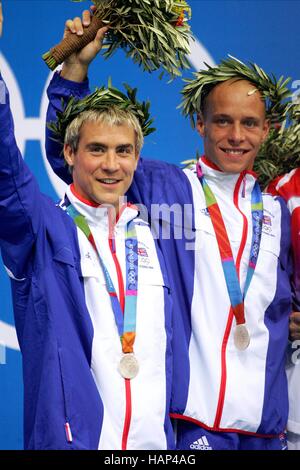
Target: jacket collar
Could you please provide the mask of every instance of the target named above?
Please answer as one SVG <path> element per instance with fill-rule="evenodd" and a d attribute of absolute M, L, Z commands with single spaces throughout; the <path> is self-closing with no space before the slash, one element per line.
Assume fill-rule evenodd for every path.
<path fill-rule="evenodd" d="M 67 187 L 66 194 L 69 200 L 79 213 L 83 215 L 90 226 L 96 226 L 101 229 L 107 231 L 111 230 L 112 226 L 123 227 L 126 225 L 138 215 L 138 211 L 137 207 L 129 203 L 124 203 L 119 212 L 114 222 L 114 209 L 105 205 L 99 205 L 89 202 L 78 195 L 75 190 L 73 184 L 72 184 Z"/>
<path fill-rule="evenodd" d="M 199 160 L 200 165 L 204 176 L 213 191 L 216 195 L 225 191 L 229 195 L 234 193 L 237 183 L 242 175 L 243 180 L 243 184 L 241 186 L 241 192 L 243 197 L 250 196 L 252 192 L 254 186 L 257 179 L 256 173 L 252 171 L 246 170 L 241 173 L 225 173 L 220 169 L 206 157 L 202 156 Z"/>

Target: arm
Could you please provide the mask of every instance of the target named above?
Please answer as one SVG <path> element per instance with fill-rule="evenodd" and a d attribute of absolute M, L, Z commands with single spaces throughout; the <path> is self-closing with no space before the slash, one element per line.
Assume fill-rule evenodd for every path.
<path fill-rule="evenodd" d="M 170 207 L 174 205 L 183 205 L 192 203 L 192 189 L 187 177 L 181 169 L 175 165 L 163 161 L 143 159 L 141 158 L 134 176 L 133 182 L 128 191 L 127 196 L 130 201 L 136 203 L 142 203 L 147 209 L 149 216 L 153 205 L 161 205 L 166 204 Z"/>
<path fill-rule="evenodd" d="M 293 265 L 292 284 L 293 300 L 293 309 L 295 310 L 290 317 L 290 325 L 289 329 L 290 337 L 292 341 L 300 339 L 300 207 L 298 202 L 300 195 L 300 170 L 297 169 L 286 175 L 277 178 L 268 185 L 267 192 L 269 192 L 275 196 L 277 195 L 282 197 L 286 202 L 291 215 L 291 225 L 292 245 Z"/>
<path fill-rule="evenodd" d="M 80 99 L 89 94 L 89 84 L 87 78 L 84 82 L 79 83 L 63 78 L 59 73 L 55 73 L 48 87 L 47 92 L 49 103 L 47 111 L 46 122 L 52 122 L 56 120 L 56 115 L 58 111 L 61 111 L 62 107 L 62 100 L 67 101 L 72 95 Z M 63 145 L 53 139 L 52 133 L 46 125 L 46 134 L 45 145 L 47 158 L 53 170 L 62 180 L 68 184 L 72 183 L 72 178 L 64 161 L 62 152 L 63 150 Z"/>
<path fill-rule="evenodd" d="M 3 258 L 5 264 L 16 278 L 23 278 L 24 273 L 27 269 L 32 247 L 36 237 L 40 224 L 40 207 L 39 200 L 41 196 L 35 179 L 25 163 L 24 162 L 17 146 L 14 134 L 14 126 L 10 108 L 9 98 L 9 94 L 4 81 L 0 74 L 0 89 L 2 92 L 0 103 L 0 216 L 1 220 L 0 229 L 0 241 Z"/>
<path fill-rule="evenodd" d="M 134 181 L 127 195 L 131 202 L 145 204 L 150 215 L 151 204 L 185 204 L 191 201 L 191 190 L 187 178 L 179 168 L 164 162 L 147 160 L 141 160 L 136 171 Z M 89 66 L 101 50 L 103 37 L 108 28 L 101 28 L 98 32 L 96 38 L 78 53 L 73 54 L 65 61 L 60 75 L 56 74 L 48 87 L 49 106 L 47 116 L 47 122 L 56 120 L 56 111 L 61 110 L 61 100 L 74 96 L 81 98 L 89 94 L 87 77 Z M 64 162 L 62 155 L 62 146 L 51 139 L 51 133 L 47 128 L 46 133 L 46 152 L 49 163 L 56 174 L 64 181 L 69 184 L 73 181 Z M 83 29 L 90 24 L 91 14 L 87 9 L 82 14 L 82 19 L 78 18 L 66 22 L 64 37 L 70 34 L 82 35 Z"/>
<path fill-rule="evenodd" d="M 99 30 L 94 40 L 79 52 L 71 55 L 64 63 L 60 74 L 56 72 L 50 83 L 47 92 L 49 100 L 49 104 L 47 112 L 46 122 L 56 121 L 56 112 L 62 110 L 62 100 L 66 101 L 72 96 L 81 99 L 90 93 L 89 85 L 87 77 L 89 65 L 94 59 L 100 51 L 102 47 L 102 40 L 107 29 L 106 27 Z M 63 146 L 52 139 L 51 131 L 46 126 L 46 152 L 47 158 L 54 172 L 64 181 L 68 184 L 72 183 L 72 178 L 64 162 L 62 154 Z M 80 17 L 67 21 L 65 26 L 64 37 L 71 34 L 82 35 L 84 27 L 88 27 L 91 20 L 91 14 L 88 10 L 84 10 L 81 21 Z"/>
<path fill-rule="evenodd" d="M 0 0 L 0 37 L 2 36 L 3 22 L 3 17 L 2 4 Z"/>

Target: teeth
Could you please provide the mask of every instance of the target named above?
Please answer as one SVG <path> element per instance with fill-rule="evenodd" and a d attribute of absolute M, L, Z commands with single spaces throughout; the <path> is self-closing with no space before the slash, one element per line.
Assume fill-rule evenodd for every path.
<path fill-rule="evenodd" d="M 241 155 L 245 152 L 242 150 L 238 150 L 228 149 L 224 151 L 228 154 Z"/>
<path fill-rule="evenodd" d="M 107 184 L 112 184 L 117 182 L 117 180 L 111 179 L 101 179 L 100 181 Z"/>

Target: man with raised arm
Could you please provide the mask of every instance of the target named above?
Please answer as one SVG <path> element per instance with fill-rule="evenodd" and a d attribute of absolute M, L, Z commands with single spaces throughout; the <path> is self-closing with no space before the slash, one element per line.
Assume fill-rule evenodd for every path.
<path fill-rule="evenodd" d="M 172 301 L 163 258 L 153 238 L 147 222 L 141 218 L 137 207 L 126 202 L 125 194 L 132 181 L 145 135 L 149 132 L 149 115 L 140 111 L 147 106 L 112 88 L 102 88 L 80 103 L 69 103 L 68 113 L 63 114 L 57 133 L 64 138 L 63 155 L 73 180 L 61 202 L 57 205 L 40 191 L 36 180 L 21 156 L 15 140 L 8 90 L 0 75 L 5 97 L 0 103 L 0 247 L 6 270 L 11 280 L 16 328 L 23 358 L 25 425 L 24 440 L 26 449 L 105 449 L 109 450 L 174 449 L 173 432 L 169 415 L 172 377 L 171 326 Z M 113 105 L 106 100 L 118 93 L 118 101 Z M 98 42 L 102 40 L 105 29 L 97 35 Z"/>

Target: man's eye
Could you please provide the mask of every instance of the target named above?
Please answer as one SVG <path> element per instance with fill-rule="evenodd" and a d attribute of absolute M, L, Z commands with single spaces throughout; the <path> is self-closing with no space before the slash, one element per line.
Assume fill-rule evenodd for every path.
<path fill-rule="evenodd" d="M 93 153 L 102 153 L 104 152 L 104 148 L 99 146 L 94 146 L 90 148 L 90 151 Z"/>
<path fill-rule="evenodd" d="M 129 154 L 131 153 L 131 149 L 128 147 L 120 147 L 118 150 L 118 154 L 124 155 L 125 154 Z"/>
<path fill-rule="evenodd" d="M 258 124 L 255 121 L 251 120 L 246 120 L 244 123 L 245 126 L 249 128 L 252 128 L 256 126 Z"/>
<path fill-rule="evenodd" d="M 223 126 L 227 125 L 229 122 L 229 120 L 225 118 L 218 118 L 216 121 L 218 125 Z"/>

